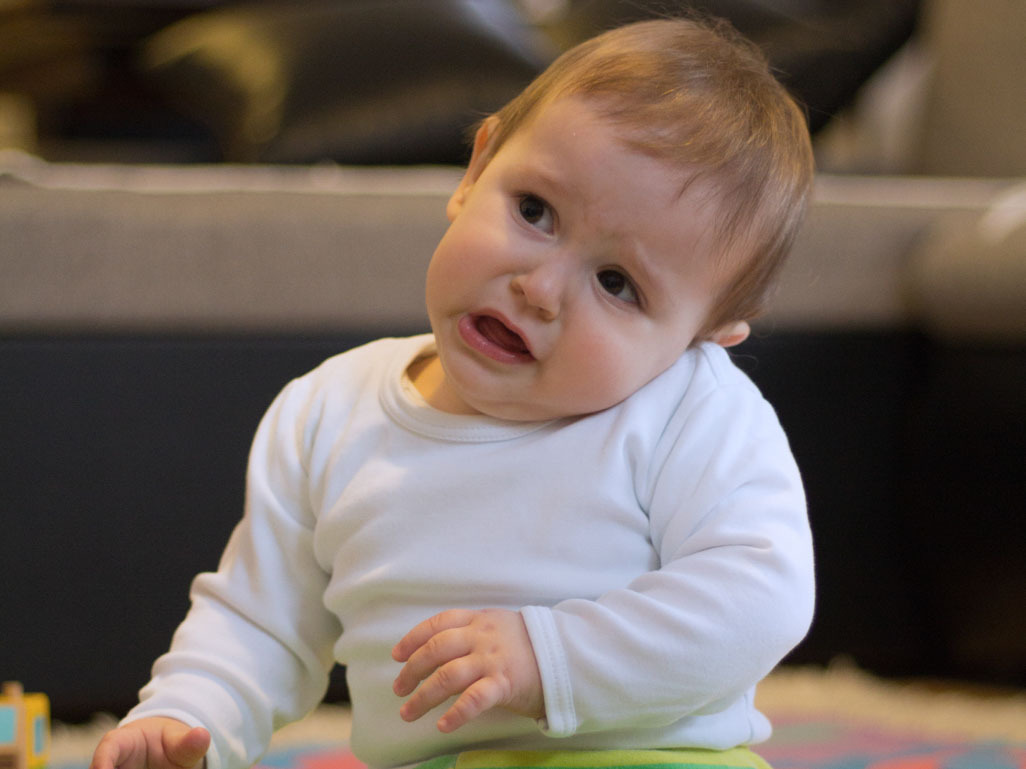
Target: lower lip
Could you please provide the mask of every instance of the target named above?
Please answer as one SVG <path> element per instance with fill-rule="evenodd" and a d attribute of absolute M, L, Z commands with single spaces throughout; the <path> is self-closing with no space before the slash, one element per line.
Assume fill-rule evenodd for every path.
<path fill-rule="evenodd" d="M 468 347 L 484 356 L 501 363 L 512 364 L 521 364 L 533 361 L 534 357 L 529 353 L 523 353 L 511 351 L 497 345 L 478 331 L 474 317 L 470 315 L 464 315 L 459 320 L 457 326 L 460 337 Z"/>

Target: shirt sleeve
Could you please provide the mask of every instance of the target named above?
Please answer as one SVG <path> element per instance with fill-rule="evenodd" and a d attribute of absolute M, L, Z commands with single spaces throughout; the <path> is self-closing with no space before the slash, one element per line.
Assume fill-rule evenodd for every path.
<path fill-rule="evenodd" d="M 265 751 L 274 730 L 312 710 L 323 697 L 333 662 L 332 648 L 342 631 L 337 620 L 321 603 L 329 575 L 319 566 L 313 551 L 314 516 L 309 503 L 303 457 L 316 421 L 309 380 L 298 380 L 290 384 L 273 403 L 258 428 L 250 453 L 244 516 L 232 534 L 216 572 L 198 575 L 191 588 L 191 609 L 175 633 L 170 650 L 155 662 L 151 681 L 140 691 L 140 703 L 127 715 L 125 722 L 148 716 L 166 715 L 210 730 L 213 740 L 207 756 L 208 769 L 237 769 L 252 766 Z"/>
<path fill-rule="evenodd" d="M 665 726 L 690 716 L 720 712 L 739 700 L 803 638 L 811 622 L 814 600 L 812 547 L 801 480 L 786 439 L 774 412 L 753 387 L 733 387 L 706 393 L 694 404 L 685 399 L 665 432 L 640 491 L 650 517 L 652 542 L 659 555 L 660 568 L 594 600 L 566 600 L 550 608 L 534 606 L 523 610 L 542 674 L 546 711 L 542 729 L 553 737 L 619 729 Z"/>

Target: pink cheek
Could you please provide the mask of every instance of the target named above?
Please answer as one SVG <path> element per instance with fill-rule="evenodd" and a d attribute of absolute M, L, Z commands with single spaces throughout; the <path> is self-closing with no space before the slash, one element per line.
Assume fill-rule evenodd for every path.
<path fill-rule="evenodd" d="M 619 393 L 624 387 L 624 380 L 629 377 L 627 356 L 595 329 L 590 329 L 576 338 L 563 340 L 570 343 L 572 359 L 564 370 L 568 378 L 577 380 L 577 388 L 591 400 L 604 400 Z"/>
<path fill-rule="evenodd" d="M 465 228 L 444 244 L 444 262 L 447 272 L 456 277 L 463 273 L 468 271 L 472 272 L 480 269 L 489 252 L 493 251 L 495 247 L 488 239 Z"/>
<path fill-rule="evenodd" d="M 467 248 L 461 244 L 454 242 L 439 250 L 432 260 L 429 271 L 429 279 L 439 289 L 445 291 L 466 283 L 467 279 L 474 270 L 475 261 L 472 250 Z"/>

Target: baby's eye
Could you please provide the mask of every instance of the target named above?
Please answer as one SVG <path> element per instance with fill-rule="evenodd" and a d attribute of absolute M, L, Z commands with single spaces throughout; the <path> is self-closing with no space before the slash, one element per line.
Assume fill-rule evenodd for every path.
<path fill-rule="evenodd" d="M 620 271 L 612 269 L 603 269 L 597 275 L 597 279 L 604 290 L 618 299 L 631 304 L 639 304 L 640 300 L 636 290 L 630 278 Z"/>
<path fill-rule="evenodd" d="M 541 198 L 532 194 L 525 194 L 520 197 L 518 203 L 518 210 L 521 217 L 529 224 L 547 233 L 551 233 L 554 228 L 554 216 L 550 206 Z"/>

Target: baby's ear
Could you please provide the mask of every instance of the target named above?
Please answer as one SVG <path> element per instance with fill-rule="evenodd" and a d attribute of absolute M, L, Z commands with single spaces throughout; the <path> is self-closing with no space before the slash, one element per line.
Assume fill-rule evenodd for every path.
<path fill-rule="evenodd" d="M 453 221 L 460 211 L 470 190 L 479 177 L 490 159 L 491 142 L 498 124 L 498 116 L 492 115 L 485 119 L 476 131 L 472 151 L 472 155 L 464 174 L 458 186 L 448 201 L 446 211 L 449 221 Z"/>
<path fill-rule="evenodd" d="M 750 325 L 745 321 L 735 321 L 723 325 L 712 334 L 709 339 L 719 345 L 726 348 L 739 344 L 747 339 L 750 333 Z"/>

